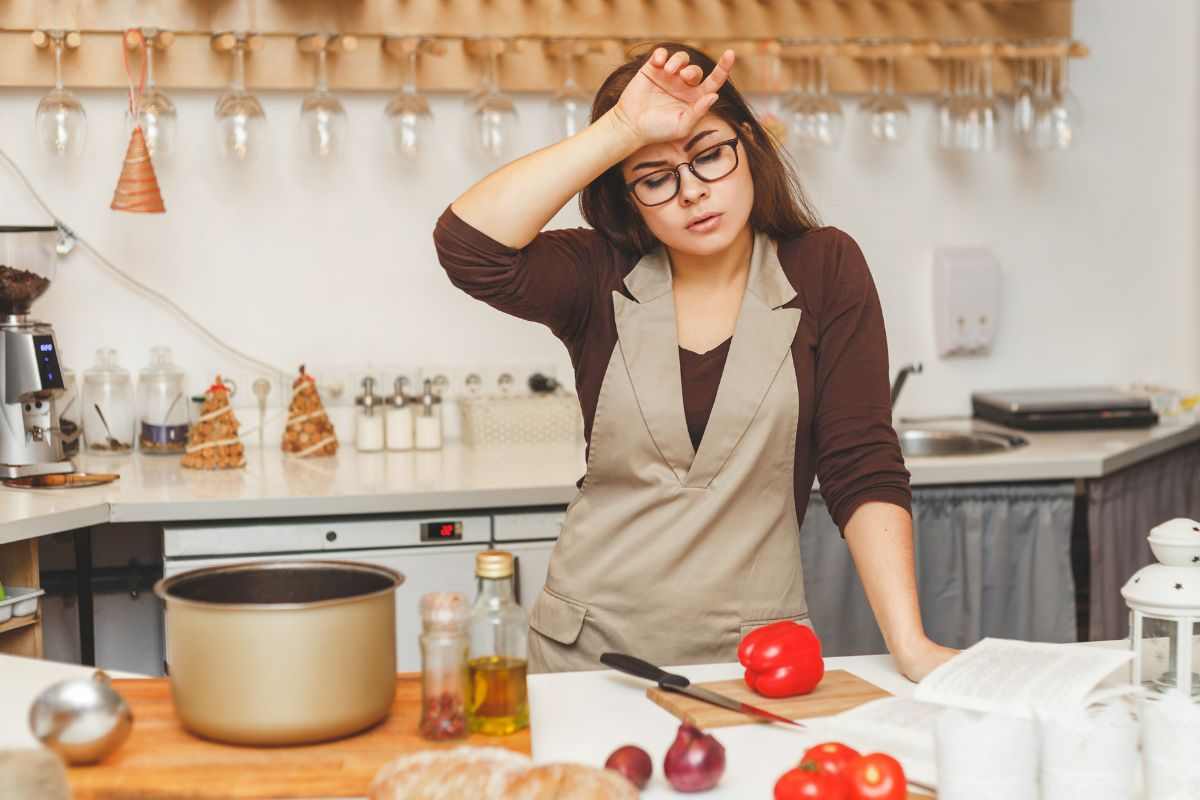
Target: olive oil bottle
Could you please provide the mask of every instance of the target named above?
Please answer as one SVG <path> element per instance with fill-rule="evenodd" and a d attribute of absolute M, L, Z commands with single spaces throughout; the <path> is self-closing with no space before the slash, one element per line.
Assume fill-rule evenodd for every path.
<path fill-rule="evenodd" d="M 500 736 L 512 734 L 529 726 L 527 686 L 527 649 L 528 621 L 525 611 L 518 604 L 514 590 L 514 560 L 512 554 L 504 551 L 484 551 L 476 556 L 477 597 L 471 613 L 469 670 L 471 691 L 469 720 L 471 732 Z"/>

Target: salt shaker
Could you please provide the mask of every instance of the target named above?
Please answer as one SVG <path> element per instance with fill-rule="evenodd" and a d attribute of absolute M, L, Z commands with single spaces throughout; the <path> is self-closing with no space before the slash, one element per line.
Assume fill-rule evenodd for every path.
<path fill-rule="evenodd" d="M 442 417 L 440 408 L 441 398 L 434 394 L 432 381 L 426 378 L 421 399 L 421 408 L 416 418 L 415 432 L 416 436 L 416 450 L 434 450 L 441 449 L 443 445 Z"/>
<path fill-rule="evenodd" d="M 423 595 L 420 602 L 422 629 L 420 640 L 422 659 L 422 713 L 418 731 L 424 738 L 434 741 L 464 738 L 468 733 L 468 691 L 470 686 L 468 671 L 468 622 L 470 614 L 466 599 L 460 592 L 435 592 Z"/>
<path fill-rule="evenodd" d="M 385 437 L 385 423 L 383 410 L 379 408 L 382 404 L 382 398 L 374 393 L 375 379 L 368 376 L 362 380 L 363 393 L 356 398 L 355 403 L 361 409 L 356 419 L 356 433 L 355 437 L 356 449 L 361 452 L 376 452 L 384 449 Z"/>
<path fill-rule="evenodd" d="M 414 422 L 412 405 L 404 391 L 407 381 L 406 377 L 400 376 L 394 380 L 394 393 L 387 399 L 386 422 L 386 446 L 389 451 L 407 451 L 412 449 L 414 445 Z"/>

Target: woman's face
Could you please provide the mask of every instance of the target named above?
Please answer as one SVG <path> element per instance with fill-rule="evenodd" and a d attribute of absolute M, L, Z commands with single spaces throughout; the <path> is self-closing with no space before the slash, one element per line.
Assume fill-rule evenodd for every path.
<path fill-rule="evenodd" d="M 701 119 L 686 137 L 670 142 L 647 145 L 622 162 L 622 172 L 627 185 L 647 176 L 653 176 L 639 185 L 638 195 L 655 200 L 670 193 L 676 178 L 667 171 L 679 165 L 679 191 L 674 197 L 660 205 L 648 206 L 635 197 L 630 198 L 651 232 L 669 249 L 696 255 L 707 255 L 724 251 L 747 225 L 754 199 L 754 185 L 744 149 L 740 141 L 730 147 L 713 149 L 717 145 L 737 137 L 734 127 L 718 116 L 710 113 Z M 729 168 L 732 155 L 736 155 L 736 166 L 726 176 L 710 181 L 701 180 L 685 163 L 693 160 L 697 172 L 710 178 Z"/>

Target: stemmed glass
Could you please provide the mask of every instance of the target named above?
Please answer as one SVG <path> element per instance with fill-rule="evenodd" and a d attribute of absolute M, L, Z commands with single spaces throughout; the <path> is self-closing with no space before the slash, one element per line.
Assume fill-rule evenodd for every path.
<path fill-rule="evenodd" d="M 35 116 L 35 131 L 44 149 L 51 155 L 63 157 L 78 157 L 83 153 L 87 132 L 87 119 L 82 104 L 69 90 L 65 89 L 62 77 L 62 57 L 66 34 L 62 31 L 53 31 L 48 34 L 51 40 L 55 57 L 55 87 L 40 101 Z"/>
<path fill-rule="evenodd" d="M 1017 62 L 1016 69 L 1013 111 L 1013 130 L 1019 137 L 1027 137 L 1031 132 L 1034 125 L 1034 101 L 1035 91 L 1033 77 L 1033 61 L 1026 59 L 1022 59 Z"/>
<path fill-rule="evenodd" d="M 134 128 L 140 126 L 152 157 L 156 165 L 162 160 L 170 156 L 174 150 L 177 128 L 177 113 L 175 105 L 165 94 L 158 89 L 154 75 L 154 57 L 158 32 L 154 30 L 143 31 L 142 37 L 145 44 L 146 82 L 138 104 L 136 117 L 128 108 L 125 113 L 127 135 L 131 135 Z"/>
<path fill-rule="evenodd" d="M 221 154 L 225 157 L 243 162 L 261 151 L 267 125 L 265 113 L 258 99 L 245 90 L 245 55 L 248 44 L 246 34 L 238 34 L 232 47 L 233 67 L 230 88 L 218 99 L 213 113 L 218 127 L 218 143 Z"/>
<path fill-rule="evenodd" d="M 785 102 L 784 106 L 790 118 L 790 134 L 797 145 L 804 148 L 817 147 L 835 150 L 840 143 L 844 127 L 844 120 L 841 105 L 830 93 L 828 81 L 828 57 L 823 50 L 815 55 L 807 55 L 801 59 L 793 88 Z"/>
<path fill-rule="evenodd" d="M 308 153 L 314 158 L 325 159 L 335 156 L 341 150 L 347 134 L 348 125 L 346 112 L 340 101 L 328 91 L 327 66 L 327 47 L 322 47 L 316 50 L 317 59 L 316 78 L 313 92 L 306 96 L 302 103 L 300 118 L 301 135 Z"/>
<path fill-rule="evenodd" d="M 1054 107 L 1052 115 L 1052 139 L 1056 149 L 1065 150 L 1074 146 L 1082 126 L 1082 110 L 1080 102 L 1070 90 L 1068 74 L 1069 54 L 1069 45 L 1064 45 L 1064 52 L 1057 57 L 1057 79 L 1054 90 Z"/>
<path fill-rule="evenodd" d="M 576 79 L 576 65 L 578 42 L 572 38 L 558 42 L 558 49 L 563 60 L 565 77 L 563 83 L 553 96 L 550 102 L 553 118 L 553 134 L 556 140 L 569 138 L 590 125 L 592 95 L 579 86 Z"/>
<path fill-rule="evenodd" d="M 417 72 L 420 42 L 414 39 L 402 43 L 406 58 L 404 81 L 401 90 L 385 107 L 384 114 L 394 152 L 404 159 L 415 161 L 421 154 L 421 147 L 427 146 L 432 134 L 433 117 L 427 99 L 417 91 Z"/>
<path fill-rule="evenodd" d="M 844 118 L 840 102 L 829 92 L 828 69 L 829 55 L 823 51 L 814 61 L 816 76 L 816 94 L 811 106 L 814 119 L 813 130 L 818 144 L 827 149 L 836 149 L 840 143 L 844 127 Z"/>
<path fill-rule="evenodd" d="M 471 131 L 475 145 L 482 156 L 494 162 L 504 161 L 511 150 L 518 122 L 518 114 L 512 99 L 501 92 L 498 85 L 498 63 L 502 43 L 496 40 L 485 40 L 483 44 L 487 58 L 482 82 L 479 90 L 467 99 L 471 108 Z"/>
<path fill-rule="evenodd" d="M 880 142 L 894 144 L 901 143 L 907 135 L 909 116 L 909 109 L 903 98 L 895 94 L 895 55 L 890 53 L 879 60 L 879 67 L 884 75 L 884 84 L 883 93 L 878 96 L 870 106 L 870 132 Z"/>

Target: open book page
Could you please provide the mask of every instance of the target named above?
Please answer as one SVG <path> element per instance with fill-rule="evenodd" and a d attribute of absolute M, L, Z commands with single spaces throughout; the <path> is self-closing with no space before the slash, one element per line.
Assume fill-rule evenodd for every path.
<path fill-rule="evenodd" d="M 1134 658 L 1131 651 L 1081 645 L 1043 643 L 987 638 L 974 645 L 932 672 L 919 683 L 913 695 L 916 700 L 980 711 L 1005 713 L 1016 716 L 1031 717 L 1034 708 L 1049 709 L 1079 707 L 1103 681 Z"/>
<path fill-rule="evenodd" d="M 936 786 L 935 726 L 938 716 L 946 711 L 945 707 L 901 697 L 889 697 L 870 702 L 834 716 L 805 720 L 805 724 L 823 739 L 841 741 L 862 753 L 885 752 L 900 761 L 909 781 L 929 787 Z"/>

